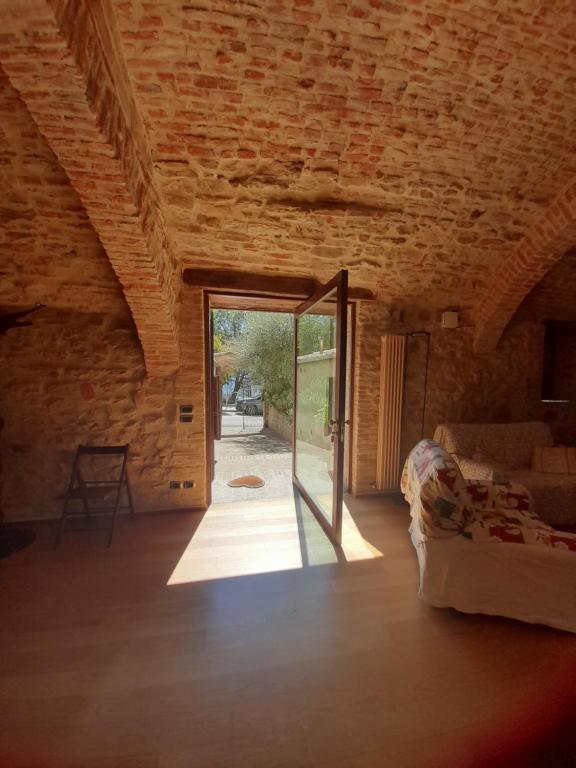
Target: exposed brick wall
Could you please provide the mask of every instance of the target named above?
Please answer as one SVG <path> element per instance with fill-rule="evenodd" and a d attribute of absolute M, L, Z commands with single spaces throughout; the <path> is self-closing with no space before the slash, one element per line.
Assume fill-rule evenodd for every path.
<path fill-rule="evenodd" d="M 0 305 L 4 310 L 29 307 L 38 302 L 57 308 L 75 311 L 104 312 L 124 318 L 127 313 L 126 303 L 116 277 L 79 199 L 53 153 L 46 143 L 19 96 L 4 74 L 0 70 L 0 246 L 1 258 Z"/>
<path fill-rule="evenodd" d="M 122 99 L 117 95 L 129 80 L 114 73 L 113 34 L 103 41 L 88 5 L 82 0 L 53 3 L 37 0 L 25 4 L 14 2 L 4 4 L 0 16 L 3 32 L 0 42 L 0 59 L 2 66 L 21 95 L 34 119 L 56 154 L 77 192 L 120 280 L 137 326 L 149 372 L 157 376 L 173 372 L 178 367 L 178 342 L 174 316 L 176 295 L 175 264 L 153 182 L 150 160 L 135 108 L 127 115 L 124 104 L 131 101 L 128 94 Z"/>
<path fill-rule="evenodd" d="M 380 336 L 387 332 L 390 325 L 388 308 L 380 302 L 358 302 L 356 314 L 354 374 L 354 395 L 352 443 L 352 466 L 351 489 L 354 494 L 360 494 L 374 492 L 376 479 L 376 459 L 378 440 L 378 419 L 379 407 L 378 403 L 380 372 Z"/>
<path fill-rule="evenodd" d="M 572 321 L 576 321 L 576 249 L 567 253 L 545 276 L 532 290 L 519 308 L 515 316 L 516 319 L 524 319 Z"/>
<path fill-rule="evenodd" d="M 179 321 L 181 330 L 180 337 L 181 350 L 180 354 L 181 366 L 175 378 L 175 396 L 177 405 L 193 405 L 193 423 L 178 423 L 176 438 L 174 445 L 174 454 L 172 474 L 175 479 L 192 479 L 196 486 L 192 489 L 184 490 L 173 495 L 177 502 L 172 506 L 205 506 L 207 499 L 206 472 L 206 433 L 205 366 L 204 311 L 202 291 L 183 285 L 180 304 Z"/>
<path fill-rule="evenodd" d="M 489 282 L 475 314 L 477 324 L 474 345 L 477 352 L 487 352 L 493 350 L 506 327 L 525 298 L 530 292 L 576 241 L 576 181 L 572 180 L 556 197 L 543 215 L 539 218 Z"/>

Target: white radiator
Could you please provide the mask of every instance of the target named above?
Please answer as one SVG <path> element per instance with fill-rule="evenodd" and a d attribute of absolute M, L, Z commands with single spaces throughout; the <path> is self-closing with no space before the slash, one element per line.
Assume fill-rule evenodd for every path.
<path fill-rule="evenodd" d="M 381 355 L 380 378 L 377 468 L 376 482 L 378 490 L 393 490 L 399 488 L 400 474 L 400 452 L 406 341 L 406 335 L 386 335 L 381 338 Z"/>

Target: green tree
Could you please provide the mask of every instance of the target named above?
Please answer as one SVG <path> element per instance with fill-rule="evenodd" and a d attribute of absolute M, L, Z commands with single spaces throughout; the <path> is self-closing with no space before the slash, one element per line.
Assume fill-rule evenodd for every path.
<path fill-rule="evenodd" d="M 245 330 L 250 312 L 239 310 L 234 310 L 214 309 L 212 313 L 214 335 L 221 339 L 223 346 L 226 346 L 231 343 L 236 342 L 240 339 Z"/>
<path fill-rule="evenodd" d="M 336 343 L 335 340 L 335 318 L 329 315 L 318 315 L 308 314 L 301 317 L 298 322 L 298 355 L 305 355 L 334 348 Z"/>
<path fill-rule="evenodd" d="M 251 312 L 248 317 L 245 330 L 236 347 L 239 363 L 249 374 L 253 381 L 262 385 L 267 401 L 281 412 L 290 415 L 292 408 L 293 337 L 293 318 L 292 314 L 257 312 Z"/>
<path fill-rule="evenodd" d="M 249 312 L 247 316 L 243 331 L 235 345 L 239 367 L 248 372 L 253 381 L 262 385 L 267 401 L 281 412 L 291 417 L 293 402 L 294 326 L 294 316 L 290 314 L 258 312 Z M 335 348 L 335 326 L 334 317 L 327 315 L 304 315 L 298 322 L 298 355 L 304 355 Z M 316 395 L 318 412 L 326 410 L 326 394 L 321 399 Z M 307 399 L 313 395 L 309 393 L 304 393 Z"/>
<path fill-rule="evenodd" d="M 249 314 L 248 312 L 240 310 L 234 310 L 214 309 L 212 313 L 213 339 L 213 346 L 215 352 L 227 351 L 235 348 L 245 331 Z M 226 374 L 221 383 L 227 383 L 232 377 L 234 380 L 233 394 L 237 395 L 246 379 L 247 373 L 242 367 L 238 367 L 234 372 Z"/>

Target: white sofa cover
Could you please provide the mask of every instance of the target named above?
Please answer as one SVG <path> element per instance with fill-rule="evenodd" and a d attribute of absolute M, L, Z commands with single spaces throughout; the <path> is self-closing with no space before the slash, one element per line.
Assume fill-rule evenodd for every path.
<path fill-rule="evenodd" d="M 518 486 L 466 482 L 452 459 L 439 445 L 431 441 L 421 441 L 407 459 L 402 480 L 402 489 L 411 509 L 410 535 L 417 553 L 420 571 L 420 597 L 434 607 L 450 607 L 463 612 L 505 616 L 526 622 L 543 624 L 576 633 L 576 535 L 560 533 L 541 522 L 529 509 L 529 498 Z"/>

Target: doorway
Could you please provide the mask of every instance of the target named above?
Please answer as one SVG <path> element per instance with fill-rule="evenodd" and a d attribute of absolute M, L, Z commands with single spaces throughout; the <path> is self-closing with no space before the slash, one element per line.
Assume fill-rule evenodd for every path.
<path fill-rule="evenodd" d="M 289 313 L 212 307 L 210 313 L 212 336 L 214 449 L 214 468 L 212 484 L 212 499 L 214 503 L 282 498 L 290 495 L 292 482 L 293 340 L 293 315 Z"/>
<path fill-rule="evenodd" d="M 352 308 L 347 301 L 347 273 L 343 271 L 303 301 L 293 297 L 242 295 L 212 291 L 207 292 L 206 312 L 209 415 L 208 451 L 211 474 L 213 502 L 256 500 L 291 495 L 296 490 L 334 543 L 340 544 L 344 482 L 348 479 L 352 368 Z M 242 487 L 244 479 L 262 481 L 258 487 Z"/>

